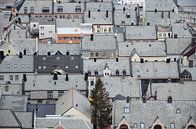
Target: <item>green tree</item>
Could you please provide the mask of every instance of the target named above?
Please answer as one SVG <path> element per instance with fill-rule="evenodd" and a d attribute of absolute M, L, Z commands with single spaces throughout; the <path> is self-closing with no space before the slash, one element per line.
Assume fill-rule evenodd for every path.
<path fill-rule="evenodd" d="M 91 92 L 90 101 L 92 109 L 92 123 L 93 123 L 95 128 L 97 128 L 97 125 L 99 128 L 103 128 L 109 125 L 111 125 L 111 118 L 112 106 L 109 99 L 109 94 L 104 87 L 104 86 L 101 80 L 99 79 L 97 79 L 95 86 L 95 87 Z"/>

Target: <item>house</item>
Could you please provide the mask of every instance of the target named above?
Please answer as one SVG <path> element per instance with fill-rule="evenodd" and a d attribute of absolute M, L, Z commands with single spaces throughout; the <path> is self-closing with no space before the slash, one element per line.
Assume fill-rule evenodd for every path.
<path fill-rule="evenodd" d="M 80 44 L 81 40 L 80 42 L 82 36 L 84 35 L 88 35 L 92 34 L 92 25 L 90 24 L 82 23 L 82 19 L 75 19 L 77 18 L 73 19 L 74 18 L 70 19 L 58 19 L 56 20 L 57 34 L 57 41 L 56 41 L 57 43 L 66 44 Z M 66 23 L 66 24 L 63 23 L 67 22 Z"/>
<path fill-rule="evenodd" d="M 157 39 L 156 30 L 155 26 L 126 26 L 125 29 L 126 30 L 125 35 L 125 39 L 130 40 L 155 40 Z"/>
<path fill-rule="evenodd" d="M 26 76 L 27 78 L 26 82 L 24 84 L 24 89 L 25 95 L 27 95 L 29 99 L 29 102 L 34 103 L 38 102 L 43 104 L 47 103 L 50 104 L 54 104 L 58 98 L 71 89 L 74 88 L 79 91 L 80 91 L 81 94 L 86 95 L 87 95 L 87 85 L 85 80 L 84 79 L 84 75 L 75 74 L 57 75 L 56 73 L 53 75 L 45 75 L 41 74 L 35 75 L 28 75 Z"/>
<path fill-rule="evenodd" d="M 116 4 L 118 5 L 114 5 L 114 25 L 120 25 L 118 26 L 123 25 L 138 25 L 139 23 L 139 8 L 137 4 L 126 4 L 128 5 L 124 4 L 126 5 Z"/>
<path fill-rule="evenodd" d="M 196 105 L 194 101 L 193 100 L 185 101 L 182 100 L 178 101 L 171 101 L 173 102 L 169 103 L 166 101 L 150 101 L 150 100 L 145 103 L 141 101 L 129 101 L 129 99 L 124 98 L 126 99 L 116 100 L 113 103 L 113 110 L 112 114 L 113 118 L 113 124 L 115 129 L 161 129 L 176 128 L 180 129 L 180 128 L 184 129 L 188 129 L 195 128 L 195 111 Z"/>
<path fill-rule="evenodd" d="M 180 37 L 178 38 L 188 38 L 192 37 L 191 33 L 190 33 L 188 25 L 185 23 L 176 23 L 172 25 L 172 35 L 173 33 L 172 37 L 176 38 Z"/>
<path fill-rule="evenodd" d="M 89 122 L 90 122 L 91 118 L 90 105 L 90 103 L 87 97 L 81 94 L 77 91 L 74 89 L 72 89 L 67 92 L 67 93 L 63 95 L 57 100 L 56 105 L 56 115 L 66 116 L 70 116 L 74 118 L 78 118 L 83 119 Z"/>
<path fill-rule="evenodd" d="M 165 49 L 166 51 L 166 47 L 164 42 L 152 41 L 126 41 L 124 42 L 118 42 L 118 53 L 120 57 L 130 57 L 130 61 L 134 62 L 149 61 L 166 61 L 166 54 Z"/>
<path fill-rule="evenodd" d="M 171 26 L 164 26 L 158 25 L 157 28 L 157 35 L 158 41 L 165 41 L 166 38 L 171 38 L 172 36 L 172 30 Z"/>
<path fill-rule="evenodd" d="M 55 71 L 53 70 L 57 70 L 60 69 L 64 71 L 64 72 L 71 73 L 83 73 L 83 66 L 81 57 L 78 55 L 63 55 L 59 52 L 58 51 L 55 55 L 51 55 L 50 51 L 49 53 L 48 51 L 47 55 L 39 55 L 34 57 L 35 63 L 34 65 L 35 69 L 38 73 L 51 73 Z"/>

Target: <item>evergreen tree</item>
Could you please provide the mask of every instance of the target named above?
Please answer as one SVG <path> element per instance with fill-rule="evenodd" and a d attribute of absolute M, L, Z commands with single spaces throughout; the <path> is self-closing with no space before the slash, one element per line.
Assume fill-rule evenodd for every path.
<path fill-rule="evenodd" d="M 111 125 L 111 116 L 112 106 L 109 99 L 109 94 L 104 87 L 104 86 L 101 80 L 99 78 L 96 82 L 95 87 L 91 92 L 91 97 L 90 95 L 91 100 L 90 103 L 91 101 L 92 111 L 92 122 L 94 125 L 94 127 L 98 127 L 97 126 L 100 128 L 103 128 L 109 125 Z"/>

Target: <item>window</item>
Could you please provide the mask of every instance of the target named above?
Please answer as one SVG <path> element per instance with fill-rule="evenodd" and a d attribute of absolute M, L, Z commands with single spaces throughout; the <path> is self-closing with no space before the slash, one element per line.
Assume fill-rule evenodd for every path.
<path fill-rule="evenodd" d="M 8 91 L 9 89 L 9 85 L 6 85 L 5 87 L 5 91 Z"/>
<path fill-rule="evenodd" d="M 94 81 L 92 81 L 90 82 L 91 86 L 94 86 Z"/>
<path fill-rule="evenodd" d="M 28 12 L 28 8 L 26 7 L 24 7 L 24 14 L 27 14 Z"/>
<path fill-rule="evenodd" d="M 125 114 L 129 114 L 130 112 L 130 111 L 129 107 L 124 107 L 124 112 Z"/>
<path fill-rule="evenodd" d="M 47 97 L 48 99 L 52 99 L 53 97 L 53 92 L 52 91 L 48 91 L 47 93 Z"/>
<path fill-rule="evenodd" d="M 181 110 L 179 108 L 177 109 L 176 110 L 176 114 L 181 114 Z"/>
<path fill-rule="evenodd" d="M 57 8 L 57 12 L 63 12 L 63 6 L 58 6 Z"/>
<path fill-rule="evenodd" d="M 49 13 L 49 7 L 43 7 L 42 10 L 43 13 Z"/>
<path fill-rule="evenodd" d="M 175 129 L 175 124 L 174 123 L 170 123 L 170 129 Z"/>
<path fill-rule="evenodd" d="M 7 68 L 10 68 L 10 64 L 7 64 Z"/>
<path fill-rule="evenodd" d="M 9 79 L 12 80 L 13 80 L 13 75 L 9 75 Z"/>
<path fill-rule="evenodd" d="M 19 80 L 19 75 L 15 75 L 15 80 Z"/>
<path fill-rule="evenodd" d="M 130 14 L 128 13 L 127 12 L 126 18 L 130 18 Z"/>
<path fill-rule="evenodd" d="M 0 75 L 0 81 L 3 81 L 4 79 L 4 75 Z"/>
<path fill-rule="evenodd" d="M 64 93 L 64 91 L 58 91 L 58 97 L 61 97 Z"/>
<path fill-rule="evenodd" d="M 34 13 L 34 7 L 31 7 L 30 9 L 30 13 Z"/>
<path fill-rule="evenodd" d="M 133 127 L 136 128 L 137 128 L 137 123 L 134 123 Z"/>
<path fill-rule="evenodd" d="M 145 128 L 145 124 L 144 123 L 140 123 L 140 128 L 143 129 Z"/>
<path fill-rule="evenodd" d="M 25 64 L 22 64 L 22 68 L 25 68 Z"/>
<path fill-rule="evenodd" d="M 81 12 L 81 6 L 76 6 L 75 11 L 77 12 Z"/>
<path fill-rule="evenodd" d="M 17 68 L 17 64 L 14 64 L 14 68 Z"/>

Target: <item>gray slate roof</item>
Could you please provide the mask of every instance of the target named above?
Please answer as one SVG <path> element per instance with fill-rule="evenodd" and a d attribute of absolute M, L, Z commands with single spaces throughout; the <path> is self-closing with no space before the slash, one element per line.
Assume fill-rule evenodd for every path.
<path fill-rule="evenodd" d="M 99 9 L 100 12 L 105 11 L 113 11 L 113 9 L 112 2 L 87 2 L 86 5 L 86 10 L 89 11 L 89 10 L 93 12 L 97 12 Z"/>
<path fill-rule="evenodd" d="M 139 39 L 143 40 L 141 39 L 155 39 L 157 38 L 156 34 L 156 30 L 155 26 L 126 26 L 126 32 L 125 36 L 126 34 L 126 39 L 130 40 L 134 40 L 135 38 L 135 40 Z"/>
<path fill-rule="evenodd" d="M 37 117 L 45 117 L 47 115 L 55 115 L 55 104 L 27 104 L 27 110 L 28 112 L 32 112 L 35 111 Z"/>
<path fill-rule="evenodd" d="M 53 75 L 27 75 L 27 81 L 25 83 L 25 91 L 39 91 L 58 90 L 69 90 L 73 88 L 77 89 L 78 90 L 85 90 L 86 88 L 86 82 L 84 80 L 84 75 L 68 75 L 69 80 L 67 81 L 65 80 L 66 76 L 64 75 L 58 75 L 58 80 L 53 80 Z M 54 84 L 56 81 L 56 85 Z M 35 84 L 34 86 L 32 85 Z"/>
<path fill-rule="evenodd" d="M 60 28 L 65 27 L 80 27 L 81 23 L 82 23 L 82 19 L 56 19 L 56 25 L 57 29 L 59 26 Z"/>
<path fill-rule="evenodd" d="M 137 15 L 137 10 L 134 9 L 138 7 L 138 5 L 130 4 L 132 5 L 121 5 L 117 4 L 113 7 L 115 8 L 114 13 L 114 24 L 117 25 L 122 25 L 123 20 L 125 23 L 123 24 L 128 25 L 137 25 L 138 21 L 137 19 L 138 13 Z M 125 8 L 125 10 L 122 9 Z"/>
<path fill-rule="evenodd" d="M 133 78 L 129 76 L 125 77 L 111 76 L 109 77 L 101 77 L 101 79 L 103 82 L 104 86 L 109 93 L 109 97 L 113 98 L 114 97 L 119 94 L 126 97 L 129 96 L 133 98 L 137 97 L 141 97 L 140 86 L 141 88 L 140 83 L 140 81 L 135 78 Z"/>
<path fill-rule="evenodd" d="M 26 73 L 33 72 L 34 70 L 34 63 L 33 56 L 24 56 L 24 54 L 22 58 L 19 58 L 19 56 L 6 56 L 2 62 L 0 64 L 0 73 Z"/>
<path fill-rule="evenodd" d="M 177 62 L 172 62 L 168 63 L 164 62 L 143 62 L 145 63 L 132 62 L 132 72 L 133 76 L 135 76 L 139 78 L 149 78 L 153 79 L 157 78 L 156 79 L 160 78 L 164 79 L 171 78 L 179 78 L 179 74 L 178 69 Z M 168 72 L 165 72 L 166 71 Z"/>
<path fill-rule="evenodd" d="M 87 97 L 86 97 L 82 95 L 77 91 L 74 89 L 72 89 L 58 99 L 56 103 L 56 114 L 58 115 L 62 115 L 69 111 L 69 109 L 74 108 L 79 111 L 83 114 L 88 118 L 90 119 L 91 118 L 90 107 L 90 103 Z"/>
<path fill-rule="evenodd" d="M 175 124 L 175 128 L 180 129 L 184 128 L 185 125 L 186 127 L 187 122 L 192 115 L 193 121 L 196 121 L 196 109 L 195 111 L 196 105 L 196 101 L 173 101 L 172 104 L 169 104 L 165 101 L 147 101 L 147 103 L 143 103 L 142 101 L 131 101 L 128 103 L 126 103 L 126 100 L 120 100 L 114 102 L 114 106 L 113 108 L 115 112 L 113 112 L 113 114 L 115 121 L 115 126 L 118 126 L 118 124 L 124 116 L 126 121 L 127 121 L 130 126 L 133 127 L 136 122 L 137 126 L 137 127 L 133 129 L 140 129 L 140 124 L 144 122 L 145 129 L 146 129 L 150 128 L 156 119 L 158 116 L 158 118 L 161 122 L 167 129 L 170 128 L 170 124 L 173 123 Z M 124 107 L 130 107 L 130 112 L 129 114 L 125 114 L 123 113 L 124 109 Z M 176 111 L 178 109 L 179 109 L 181 113 L 179 114 L 178 115 Z"/>
<path fill-rule="evenodd" d="M 26 111 L 27 100 L 27 96 L 15 95 L 2 95 L 0 101 L 0 109 L 10 109 L 16 111 Z"/>
<path fill-rule="evenodd" d="M 36 128 L 50 128 L 48 129 L 54 128 L 60 121 L 62 125 L 67 129 L 92 129 L 92 124 L 82 119 L 73 118 L 69 117 L 52 117 L 52 115 L 50 119 L 49 117 L 43 118 L 36 118 Z"/>
<path fill-rule="evenodd" d="M 27 128 L 25 129 L 30 128 L 28 129 L 34 128 L 32 126 L 34 121 L 33 120 L 33 113 L 31 112 L 15 112 L 16 115 L 18 119 L 21 123 L 22 124 L 22 128 Z"/>
<path fill-rule="evenodd" d="M 114 35 L 93 35 L 93 41 L 91 41 L 91 36 L 83 36 L 82 40 L 82 44 L 81 49 L 84 50 L 96 51 L 105 50 L 115 50 L 116 48 L 116 40 Z"/>
<path fill-rule="evenodd" d="M 91 71 L 91 75 L 95 75 L 95 71 L 99 72 L 98 73 L 98 75 L 103 75 L 103 71 L 106 64 L 107 63 L 111 71 L 111 75 L 116 75 L 116 70 L 119 70 L 119 75 L 123 75 L 123 70 L 127 71 L 126 72 L 126 75 L 130 75 L 130 64 L 128 56 L 126 59 L 126 57 L 122 57 L 118 59 L 118 62 L 116 62 L 116 59 L 97 59 L 95 63 L 93 59 L 83 60 L 83 67 L 84 73 L 89 71 L 90 73 Z"/>
<path fill-rule="evenodd" d="M 84 4 L 86 3 L 83 2 L 79 3 L 77 2 L 73 3 L 69 2 L 71 3 L 61 2 L 60 5 L 57 1 L 55 4 L 54 2 L 54 13 L 83 13 L 84 9 Z M 63 12 L 59 12 L 57 11 L 59 6 L 63 7 Z M 81 10 L 81 12 L 76 12 L 76 8 L 80 8 Z"/>
<path fill-rule="evenodd" d="M 13 111 L 11 110 L 0 110 L 0 127 L 2 127 L 6 128 L 7 126 L 7 128 L 12 127 L 21 127 L 22 126 L 20 122 Z"/>
<path fill-rule="evenodd" d="M 88 11 L 85 11 L 84 14 L 84 21 L 85 23 L 100 24 L 112 24 L 113 22 L 113 18 L 112 11 L 108 11 L 108 17 L 106 17 L 106 11 L 98 12 L 93 11 L 93 13 L 91 10 L 90 15 L 90 19 L 88 16 Z"/>
<path fill-rule="evenodd" d="M 180 55 L 191 43 L 192 39 L 190 38 L 175 38 L 177 39 L 171 38 L 167 38 L 165 42 L 166 42 L 167 50 L 167 54 L 170 55 Z"/>
<path fill-rule="evenodd" d="M 146 11 L 154 11 L 156 9 L 159 11 L 170 11 L 175 8 L 176 8 L 176 6 L 174 2 L 175 1 L 169 0 L 145 0 L 145 6 L 144 4 Z"/>
<path fill-rule="evenodd" d="M 186 81 L 183 83 L 152 83 L 151 87 L 151 91 L 150 90 L 150 86 L 148 90 L 149 91 L 147 91 L 149 95 L 148 97 L 150 97 L 150 92 L 152 92 L 152 94 L 154 94 L 156 90 L 157 92 L 157 98 L 158 100 L 162 100 L 166 101 L 169 96 L 171 96 L 173 100 L 180 101 L 184 100 L 182 101 L 194 100 L 195 102 L 196 98 L 195 92 L 196 90 L 196 82 L 191 82 L 193 81 L 187 82 Z"/>
<path fill-rule="evenodd" d="M 47 51 L 48 52 L 52 53 L 50 54 L 53 55 L 58 51 L 59 51 L 64 55 L 67 53 L 65 52 L 69 52 L 71 56 L 72 55 L 79 55 L 80 51 L 80 44 L 43 44 L 39 43 L 38 46 L 39 51 L 39 55 L 47 55 Z"/>
<path fill-rule="evenodd" d="M 53 55 L 49 56 L 43 55 L 39 55 L 35 57 L 36 62 L 35 64 L 35 68 L 36 68 L 38 73 L 51 73 L 56 69 L 61 69 L 66 72 L 71 73 L 82 73 L 82 60 L 80 56 L 76 55 L 69 55 L 71 56 L 63 55 Z"/>
<path fill-rule="evenodd" d="M 134 49 L 135 49 L 135 50 L 138 54 L 138 55 L 143 57 L 148 56 L 154 56 L 152 57 L 161 56 L 166 56 L 165 48 L 165 44 L 164 42 L 152 41 L 154 42 L 148 41 L 150 42 L 144 41 L 136 42 L 130 41 L 126 41 L 124 42 L 119 42 L 118 44 L 119 56 L 130 56 L 132 53 Z"/>

